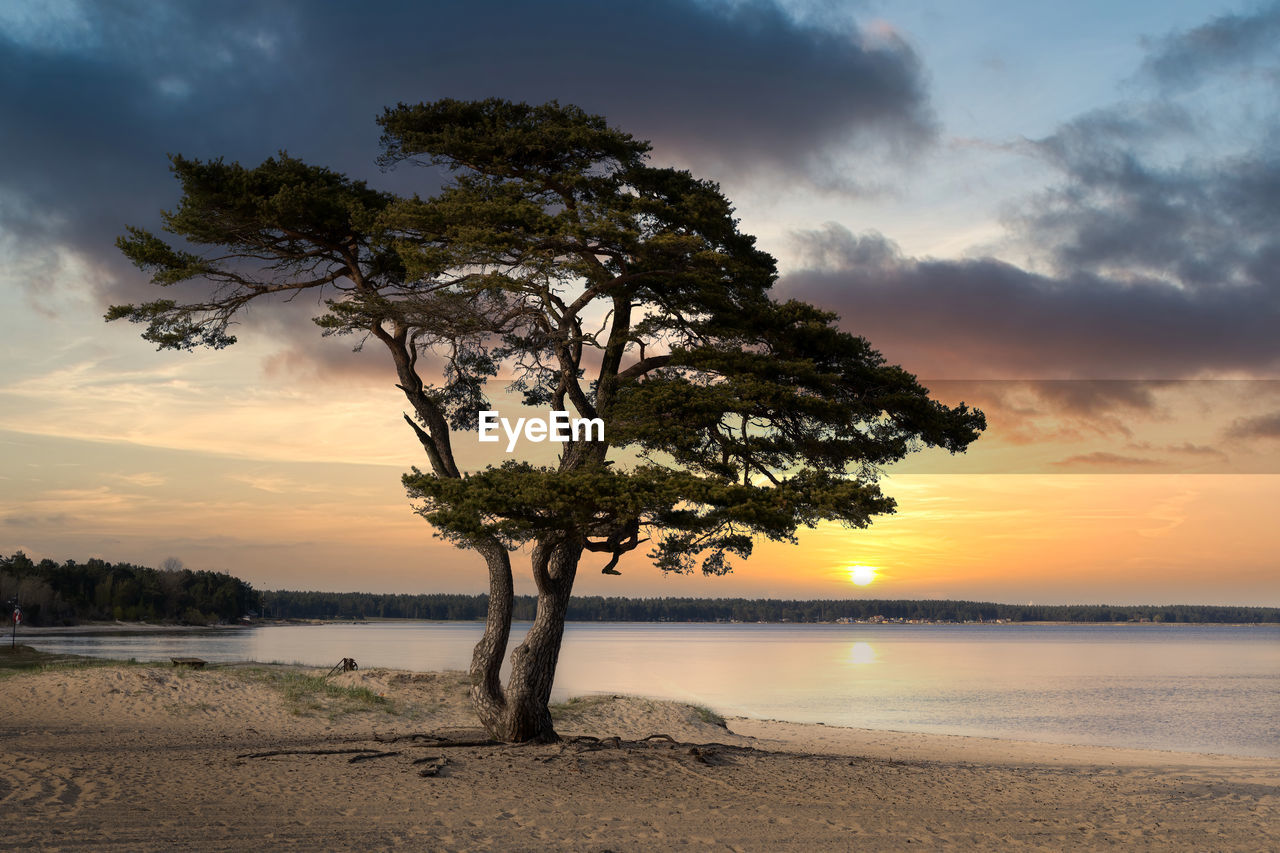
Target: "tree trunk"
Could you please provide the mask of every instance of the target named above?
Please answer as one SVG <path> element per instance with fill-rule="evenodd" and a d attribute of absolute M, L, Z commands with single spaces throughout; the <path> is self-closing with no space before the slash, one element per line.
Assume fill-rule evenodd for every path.
<path fill-rule="evenodd" d="M 512 651 L 511 672 L 505 691 L 499 689 L 500 702 L 491 703 L 476 676 L 484 647 L 484 660 L 489 661 L 492 647 L 488 646 L 492 625 L 486 624 L 486 636 L 477 647 L 472 669 L 472 695 L 485 726 L 492 737 L 503 742 L 553 742 L 558 740 L 548 708 L 573 583 L 582 549 L 580 545 L 542 541 L 535 546 L 532 560 L 534 577 L 538 587 L 538 602 L 535 620 L 523 642 Z M 489 620 L 495 619 L 494 598 L 491 592 Z M 507 607 L 505 625 L 509 629 L 511 610 Z M 496 675 L 496 668 L 484 672 Z M 500 659 L 500 649 L 495 656 Z"/>
<path fill-rule="evenodd" d="M 483 636 L 474 649 L 470 672 L 470 693 L 474 707 L 482 724 L 493 738 L 503 740 L 506 701 L 501 684 L 500 671 L 509 638 L 513 606 L 513 580 L 509 553 L 499 541 L 491 540 L 475 548 L 485 557 L 489 572 L 490 584 L 488 606 Z"/>

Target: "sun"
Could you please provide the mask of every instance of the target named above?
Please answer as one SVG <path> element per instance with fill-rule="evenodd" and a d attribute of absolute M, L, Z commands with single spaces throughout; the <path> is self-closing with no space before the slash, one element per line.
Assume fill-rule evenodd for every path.
<path fill-rule="evenodd" d="M 873 567 L 862 565 L 857 565 L 848 568 L 849 577 L 852 583 L 859 586 L 865 586 L 870 584 L 877 578 L 877 570 Z"/>

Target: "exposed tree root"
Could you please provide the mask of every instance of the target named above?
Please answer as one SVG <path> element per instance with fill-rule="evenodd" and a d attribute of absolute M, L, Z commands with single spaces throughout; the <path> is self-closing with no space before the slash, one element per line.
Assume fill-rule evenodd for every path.
<path fill-rule="evenodd" d="M 379 743 L 402 743 L 406 746 L 434 750 L 454 748 L 477 748 L 483 750 L 477 757 L 483 757 L 489 747 L 504 747 L 497 754 L 510 755 L 523 752 L 538 762 L 576 761 L 572 756 L 608 751 L 618 751 L 620 758 L 630 755 L 673 759 L 678 764 L 687 764 L 689 759 L 701 765 L 714 766 L 726 763 L 730 756 L 759 753 L 754 747 L 733 745 L 716 742 L 694 744 L 681 742 L 664 733 L 653 734 L 638 740 L 625 740 L 618 736 L 602 737 L 579 735 L 559 741 L 559 749 L 548 752 L 536 749 L 547 744 L 509 744 L 486 738 L 469 738 L 455 739 L 433 733 L 411 733 L 400 735 L 374 735 L 372 739 Z M 283 749 L 240 754 L 237 759 L 251 759 L 297 755 L 349 755 L 348 763 L 404 755 L 402 750 L 385 751 L 367 747 Z M 417 775 L 428 778 L 446 775 L 450 760 L 442 754 L 431 754 L 412 759 L 410 764 L 419 768 Z M 579 770 L 580 766 L 569 766 L 568 770 Z M 683 772 L 694 772 L 686 765 Z"/>
<path fill-rule="evenodd" d="M 349 760 L 352 763 L 373 758 L 392 756 L 400 754 L 399 752 L 386 752 L 370 749 L 289 749 L 285 750 L 274 750 L 255 753 L 250 753 L 238 755 L 238 759 L 262 758 L 286 755 L 320 755 L 357 754 Z"/>
<path fill-rule="evenodd" d="M 367 754 L 356 755 L 349 759 L 349 764 L 376 758 L 388 757 L 401 755 L 402 753 L 398 751 L 390 751 L 386 752 L 371 752 Z"/>
<path fill-rule="evenodd" d="M 518 744 L 508 744 L 488 738 L 480 739 L 451 739 L 443 736 L 426 733 L 413 733 L 412 734 L 385 736 L 387 735 L 375 735 L 373 739 L 380 743 L 395 743 L 409 740 L 422 742 L 415 745 L 445 748 L 456 747 L 518 746 Z"/>

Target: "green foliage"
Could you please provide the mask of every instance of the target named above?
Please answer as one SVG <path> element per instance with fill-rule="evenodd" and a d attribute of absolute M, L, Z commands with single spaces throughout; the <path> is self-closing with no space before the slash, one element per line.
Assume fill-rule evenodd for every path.
<path fill-rule="evenodd" d="M 926 445 L 962 452 L 986 426 L 980 411 L 942 406 L 909 373 L 887 363 L 865 340 L 838 329 L 836 317 L 804 303 L 774 301 L 775 261 L 740 230 L 731 205 L 715 183 L 648 163 L 649 145 L 574 106 L 447 100 L 388 108 L 380 118 L 384 168 L 409 164 L 442 167 L 447 180 L 432 197 L 397 197 L 283 154 L 256 167 L 172 157 L 183 197 L 162 223 L 186 248 L 131 227 L 120 248 L 161 287 L 204 283 L 193 297 L 113 307 L 106 317 L 147 324 L 144 336 L 164 349 L 228 345 L 236 314 L 255 298 L 313 290 L 327 308 L 316 320 L 325 334 L 354 334 L 381 342 L 391 355 L 430 466 L 404 476 L 406 488 L 438 533 L 467 547 L 498 541 L 512 549 L 531 541 L 611 554 L 611 560 L 649 540 L 654 564 L 666 571 L 722 574 L 761 537 L 790 542 L 799 527 L 834 521 L 857 529 L 895 507 L 875 483 L 880 468 Z M 514 462 L 466 473 L 454 461 L 449 430 L 472 429 L 487 403 L 486 383 L 503 372 L 528 403 L 604 420 L 606 437 L 569 443 L 554 467 Z"/>
<path fill-rule="evenodd" d="M 578 188 L 595 186 L 591 171 L 602 160 L 637 162 L 650 146 L 608 126 L 602 117 L 591 115 L 574 106 L 562 106 L 556 100 L 536 107 L 493 98 L 480 101 L 442 100 L 387 109 L 378 123 L 384 128 L 382 165 L 390 166 L 406 159 L 424 156 L 433 163 L 485 172 L 505 179 L 548 174 L 563 176 Z"/>
<path fill-rule="evenodd" d="M 519 366 L 516 386 L 534 404 L 571 402 L 582 415 L 604 417 L 609 445 L 593 458 L 566 452 L 556 469 L 511 463 L 450 481 L 416 469 L 404 478 L 410 495 L 421 500 L 420 512 L 444 535 L 464 543 L 494 536 L 513 547 L 524 541 L 578 538 L 594 551 L 636 547 L 641 528 L 656 540 L 649 556 L 665 571 L 690 572 L 700 558 L 704 574 L 728 572 L 728 556 L 747 557 L 755 537 L 791 541 L 797 527 L 829 520 L 860 528 L 895 506 L 874 484 L 876 469 L 926 444 L 962 451 L 986 425 L 980 412 L 936 404 L 912 376 L 884 361 L 864 340 L 838 330 L 834 316 L 798 302 L 778 304 L 767 295 L 776 274 L 773 260 L 738 230 L 731 207 L 715 184 L 643 163 L 644 146 L 573 107 L 447 102 L 388 110 L 382 119 L 386 166 L 417 158 L 448 166 L 456 175 L 437 198 L 397 203 L 391 212 L 398 228 L 416 238 L 400 244 L 408 268 L 425 270 L 442 260 L 455 270 L 485 270 L 484 286 L 501 290 L 522 310 L 521 321 L 507 328 L 499 355 Z M 583 347 L 598 349 L 603 363 L 591 388 L 579 388 Z M 582 324 L 592 301 L 612 311 L 600 333 L 590 335 Z M 622 355 L 634 349 L 638 363 L 622 370 Z M 607 470 L 601 466 L 609 450 L 624 451 Z M 414 246 L 427 247 L 421 261 L 410 260 Z M 647 361 L 649 347 L 669 352 Z"/>
<path fill-rule="evenodd" d="M 176 248 L 144 229 L 129 226 L 116 245 L 134 264 L 151 275 L 153 284 L 164 287 L 194 280 L 210 282 L 217 288 L 204 299 L 181 303 L 171 298 L 135 305 L 112 306 L 104 317 L 108 320 L 124 319 L 148 325 L 143 337 L 163 349 L 222 348 L 237 340 L 227 332 L 236 312 L 256 297 L 308 287 L 339 287 L 334 269 L 342 270 L 348 260 L 360 263 L 368 274 L 399 282 L 403 275 L 396 255 L 384 247 L 375 249 L 363 235 L 392 198 L 327 169 L 309 166 L 283 152 L 252 169 L 218 160 L 203 161 L 171 156 L 171 170 L 184 189 L 178 208 L 162 214 L 165 230 L 182 236 L 189 244 L 219 247 L 218 255 L 206 256 Z M 243 263 L 247 258 L 262 261 L 262 268 L 254 273 Z"/>

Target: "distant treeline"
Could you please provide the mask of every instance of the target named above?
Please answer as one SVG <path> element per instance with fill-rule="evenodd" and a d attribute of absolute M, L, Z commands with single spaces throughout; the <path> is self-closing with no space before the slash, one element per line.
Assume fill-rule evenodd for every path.
<path fill-rule="evenodd" d="M 24 621 L 39 625 L 68 624 L 83 620 L 161 621 L 198 624 L 234 621 L 245 615 L 287 619 L 347 619 L 390 618 L 436 620 L 482 620 L 487 610 L 487 595 L 338 593 L 294 591 L 259 592 L 240 579 L 221 572 L 192 571 L 171 557 L 160 570 L 96 559 L 58 563 L 47 558 L 36 563 L 21 552 L 0 559 L 0 605 L 16 599 L 22 608 Z M 568 620 L 592 622 L 832 622 L 838 620 L 871 620 L 957 622 L 997 621 L 1249 623 L 1280 622 L 1280 608 L 1199 605 L 1137 606 L 1081 605 L 1023 605 L 982 602 L 925 600 L 813 600 L 662 598 L 630 598 L 590 596 L 571 599 Z M 516 596 L 514 619 L 532 620 L 537 602 L 533 596 Z"/>
<path fill-rule="evenodd" d="M 874 619 L 955 622 L 997 621 L 1110 622 L 1150 621 L 1155 622 L 1235 623 L 1280 622 L 1280 608 L 1197 605 L 1146 606 L 1077 605 L 1023 605 L 965 601 L 913 600 L 776 600 L 674 598 L 628 598 L 591 596 L 571 599 L 567 618 L 572 621 L 691 622 L 831 622 L 839 619 L 862 620 Z M 488 602 L 486 595 L 430 594 L 425 595 L 277 591 L 265 593 L 266 615 L 273 618 L 345 619 L 388 618 L 439 620 L 483 620 Z M 537 600 L 532 596 L 516 596 L 514 619 L 532 620 Z"/>
<path fill-rule="evenodd" d="M 47 558 L 35 563 L 20 551 L 9 557 L 0 557 L 0 606 L 16 599 L 22 611 L 24 621 L 37 625 L 69 624 L 82 620 L 164 621 L 191 624 L 206 624 L 236 620 L 258 607 L 259 596 L 248 583 L 225 573 L 185 569 L 178 560 L 170 559 L 163 570 L 93 559 L 81 564 L 71 559 L 61 564 Z"/>

